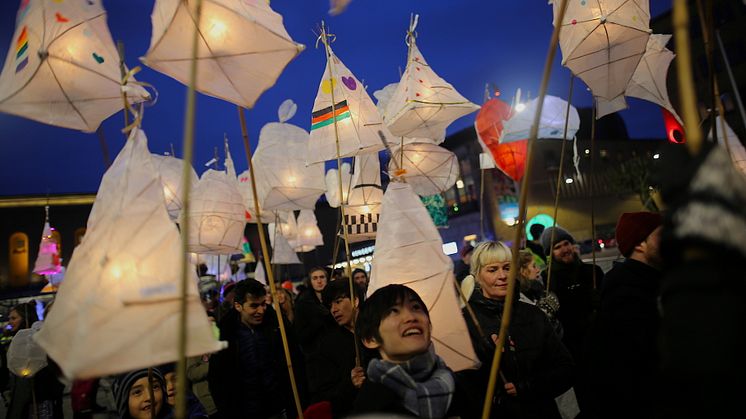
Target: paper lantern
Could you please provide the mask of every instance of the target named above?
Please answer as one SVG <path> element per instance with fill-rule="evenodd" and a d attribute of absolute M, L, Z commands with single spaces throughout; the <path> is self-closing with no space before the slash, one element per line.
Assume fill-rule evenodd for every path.
<path fill-rule="evenodd" d="M 19 330 L 13 338 L 8 348 L 7 357 L 7 367 L 14 375 L 24 378 L 30 378 L 47 365 L 47 354 L 33 339 L 33 335 L 36 334 L 41 326 L 41 323 L 37 322 L 30 328 Z"/>
<path fill-rule="evenodd" d="M 686 142 L 686 137 L 685 133 L 684 128 L 681 123 L 677 120 L 675 116 L 665 108 L 661 107 L 662 115 L 663 113 L 664 124 L 667 136 L 668 142 L 676 144 L 682 144 Z"/>
<path fill-rule="evenodd" d="M 397 89 L 399 83 L 392 83 L 387 85 L 382 89 L 374 92 L 373 94 L 377 101 L 376 107 L 382 118 L 385 114 L 387 106 Z M 436 138 L 410 137 L 387 138 L 387 141 L 392 145 L 398 144 L 400 145 L 404 144 L 429 142 L 437 145 L 445 141 L 446 133 L 444 129 Z"/>
<path fill-rule="evenodd" d="M 379 130 L 387 138 L 393 137 L 382 123 L 381 118 L 363 85 L 330 49 L 325 71 L 321 79 L 312 112 L 310 139 L 306 161 L 308 165 L 338 158 L 337 141 L 339 139 L 339 157 L 347 157 L 380 151 L 385 147 L 380 139 Z"/>
<path fill-rule="evenodd" d="M 345 224 L 347 228 L 347 238 L 350 243 L 373 239 L 376 235 L 378 221 L 380 214 L 380 207 L 383 194 L 380 175 L 380 164 L 377 152 L 356 157 L 355 162 L 355 171 L 352 182 L 353 184 L 345 210 Z"/>
<path fill-rule="evenodd" d="M 497 145 L 491 149 L 492 155 L 495 160 L 497 167 L 513 180 L 519 182 L 523 177 L 525 170 L 525 161 L 526 157 L 528 140 L 523 140 Z"/>
<path fill-rule="evenodd" d="M 51 275 L 61 272 L 61 264 L 59 244 L 53 233 L 54 229 L 50 227 L 48 214 L 49 208 L 47 205 L 45 208 L 46 217 L 39 248 L 39 252 L 34 267 L 33 272 L 40 275 Z"/>
<path fill-rule="evenodd" d="M 326 191 L 325 194 L 327 201 L 331 207 L 336 208 L 340 206 L 339 187 L 339 178 L 338 169 L 330 169 L 325 176 Z M 351 165 L 345 161 L 342 165 L 341 179 L 342 177 L 342 197 L 341 201 L 346 202 L 352 185 Z"/>
<path fill-rule="evenodd" d="M 539 125 L 537 138 L 548 139 L 563 139 L 571 140 L 580 128 L 580 119 L 577 109 L 558 97 L 546 95 L 544 100 Z M 538 97 L 527 103 L 523 111 L 514 113 L 511 118 L 504 122 L 499 142 L 504 143 L 528 139 L 538 104 Z M 567 130 L 565 134 L 565 121 L 568 115 Z M 567 116 L 567 106 L 570 106 L 570 111 Z"/>
<path fill-rule="evenodd" d="M 393 150 L 392 155 L 388 168 L 389 172 L 404 179 L 418 195 L 423 196 L 438 194 L 447 190 L 454 186 L 460 174 L 458 159 L 455 154 L 445 148 L 429 143 L 404 144 L 403 149 L 398 147 Z"/>
<path fill-rule="evenodd" d="M 308 252 L 315 249 L 318 246 L 323 246 L 324 243 L 322 234 L 317 224 L 317 220 L 313 211 L 311 210 L 301 210 L 297 220 L 297 238 L 293 249 L 297 252 Z"/>
<path fill-rule="evenodd" d="M 238 263 L 252 263 L 257 261 L 250 247 L 248 240 L 244 236 L 242 239 L 242 258 L 238 260 Z"/>
<path fill-rule="evenodd" d="M 52 2 L 21 0 L 16 20 L 16 27 L 0 79 L 0 111 L 52 125 L 90 132 L 95 131 L 102 121 L 123 108 L 119 57 L 106 24 L 106 12 L 98 1 L 58 1 Z M 129 101 L 133 103 L 149 99 L 149 94 L 142 87 L 129 83 L 124 90 Z"/>
<path fill-rule="evenodd" d="M 610 0 L 576 1 L 568 2 L 563 22 L 556 22 L 559 11 L 564 2 L 553 0 L 555 25 L 561 25 L 559 41 L 563 56 L 562 63 L 587 84 L 594 96 L 611 100 L 623 94 L 645 51 L 650 33 L 649 25 L 650 17 L 648 1 L 628 1 Z"/>
<path fill-rule="evenodd" d="M 200 34 L 197 58 L 198 63 L 196 89 L 202 93 L 246 107 L 253 107 L 257 99 L 264 91 L 273 86 L 280 74 L 291 60 L 304 49 L 303 45 L 295 43 L 290 37 L 283 25 L 282 17 L 271 9 L 267 1 L 203 0 L 199 30 Z M 142 60 L 146 65 L 187 85 L 192 54 L 192 34 L 195 29 L 195 0 L 156 0 L 152 14 L 153 27 L 150 48 Z"/>
<path fill-rule="evenodd" d="M 441 237 L 421 201 L 408 184 L 400 183 L 390 183 L 383 199 L 378 235 L 376 239 L 373 267 L 368 292 L 368 296 L 378 289 L 390 284 L 404 284 L 416 291 L 427 306 L 432 324 L 432 339 L 437 353 L 453 371 L 457 371 L 475 367 L 478 363 L 458 301 L 454 285 L 455 281 L 452 261 L 443 253 Z"/>
<path fill-rule="evenodd" d="M 407 65 L 397 89 L 387 105 L 383 120 L 393 135 L 404 137 L 421 137 L 435 139 L 440 138 L 447 126 L 457 119 L 480 108 L 465 98 L 450 84 L 437 75 L 424 59 L 415 42 L 414 36 L 408 36 L 409 48 Z M 414 33 L 414 26 L 409 30 Z"/>
<path fill-rule="evenodd" d="M 225 171 L 221 171 L 210 169 L 204 173 L 194 189 L 189 210 L 189 240 L 188 251 L 197 253 L 220 254 L 231 254 L 240 253 L 242 240 L 245 226 L 246 209 L 243 202 L 233 164 L 227 144 L 226 145 Z M 187 215 L 182 212 L 181 217 Z"/>
<path fill-rule="evenodd" d="M 301 128 L 284 122 L 294 115 L 294 111 L 280 115 L 280 123 L 269 123 L 262 128 L 259 138 L 259 144 L 252 158 L 254 166 L 254 172 L 257 177 L 257 190 L 261 206 L 265 210 L 282 210 L 313 209 L 319 196 L 325 192 L 324 171 L 323 165 L 316 165 L 306 166 L 306 157 L 309 144 L 309 133 Z"/>
<path fill-rule="evenodd" d="M 499 140 L 503 129 L 504 122 L 511 118 L 513 114 L 513 110 L 509 104 L 496 98 L 493 98 L 484 103 L 478 113 L 475 120 L 475 126 L 480 143 L 485 151 L 489 146 L 499 144 Z"/>
<path fill-rule="evenodd" d="M 252 190 L 250 171 L 246 170 L 237 177 L 239 186 L 239 192 L 242 198 L 242 201 L 245 207 L 245 211 L 244 214 L 246 222 L 251 223 L 257 223 L 255 212 L 255 207 Z M 260 204 L 260 210 L 262 214 L 262 223 L 266 223 L 273 222 L 275 218 L 275 215 L 273 211 L 263 211 Z"/>
<path fill-rule="evenodd" d="M 173 156 L 153 154 L 153 161 L 157 172 L 158 172 L 163 189 L 166 205 L 169 215 L 173 221 L 176 221 L 183 205 L 181 199 L 183 193 L 182 182 L 181 184 L 184 161 Z M 190 164 L 190 185 L 196 185 L 198 181 L 197 174 Z"/>
<path fill-rule="evenodd" d="M 66 272 L 66 280 L 61 284 L 53 309 L 34 338 L 69 378 L 88 378 L 105 376 L 178 360 L 177 347 L 181 300 L 180 286 L 181 280 L 180 265 L 183 256 L 177 227 L 169 218 L 164 202 L 163 192 L 142 130 L 134 129 L 121 152 L 104 175 L 88 221 L 85 240 L 75 249 Z M 209 322 L 198 297 L 196 271 L 189 269 L 187 287 L 187 357 L 218 351 L 222 346 L 213 336 Z"/>
<path fill-rule="evenodd" d="M 295 253 L 290 244 L 282 232 L 280 226 L 273 223 L 270 223 L 268 227 L 269 231 L 270 240 L 273 252 L 272 253 L 271 264 L 301 264 L 296 253 Z"/>

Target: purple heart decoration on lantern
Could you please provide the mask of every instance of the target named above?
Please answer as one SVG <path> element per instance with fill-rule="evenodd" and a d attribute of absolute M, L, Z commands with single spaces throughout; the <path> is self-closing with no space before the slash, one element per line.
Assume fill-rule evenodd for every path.
<path fill-rule="evenodd" d="M 355 90 L 357 86 L 356 81 L 351 77 L 342 76 L 342 81 L 345 86 L 350 90 Z"/>

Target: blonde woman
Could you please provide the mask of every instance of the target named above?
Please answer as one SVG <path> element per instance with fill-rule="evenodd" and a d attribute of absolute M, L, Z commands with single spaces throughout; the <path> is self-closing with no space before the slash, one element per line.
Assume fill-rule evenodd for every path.
<path fill-rule="evenodd" d="M 503 354 L 492 417 L 507 418 L 561 418 L 554 399 L 569 389 L 573 383 L 573 362 L 567 350 L 556 335 L 546 315 L 536 306 L 519 301 L 516 292 L 511 322 Z M 508 277 L 511 267 L 511 250 L 501 242 L 483 242 L 476 247 L 472 255 L 470 269 L 477 285 L 469 301 L 484 335 L 480 334 L 470 315 L 464 310 L 464 315 L 476 352 L 482 363 L 481 369 L 473 372 L 466 372 L 461 375 L 464 384 L 470 388 L 476 404 L 481 407 L 498 336 L 508 285 Z"/>

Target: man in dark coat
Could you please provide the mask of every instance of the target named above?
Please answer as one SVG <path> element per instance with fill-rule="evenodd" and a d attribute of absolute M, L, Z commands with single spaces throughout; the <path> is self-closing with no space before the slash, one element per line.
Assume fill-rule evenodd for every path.
<path fill-rule="evenodd" d="M 354 297 L 350 298 L 350 285 L 348 281 L 338 280 L 328 284 L 323 292 L 323 304 L 329 308 L 337 326 L 323 329 L 319 337 L 319 350 L 310 357 L 306 357 L 306 366 L 308 374 L 309 404 L 325 401 L 331 402 L 333 417 L 345 417 L 349 414 L 358 389 L 362 384 L 365 378 L 364 371 L 360 366 L 356 367 L 356 353 L 353 329 L 359 301 L 358 297 L 359 289 L 355 283 L 354 288 Z"/>
<path fill-rule="evenodd" d="M 221 417 L 230 418 L 241 418 L 245 417 L 264 418 L 296 417 L 295 407 L 278 324 L 274 310 L 266 305 L 266 290 L 262 284 L 252 278 L 238 282 L 235 287 L 234 309 L 221 319 L 220 326 L 221 340 L 228 340 L 229 347 L 211 357 L 208 376 L 209 388 Z M 296 349 L 297 345 L 292 333 L 287 333 L 297 382 L 304 380 L 303 365 Z M 290 332 L 289 323 L 285 322 L 285 330 Z"/>
<path fill-rule="evenodd" d="M 616 238 L 620 252 L 627 258 L 623 263 L 616 264 L 606 275 L 601 295 L 601 303 L 592 335 L 589 356 L 591 360 L 592 388 L 598 391 L 594 397 L 599 416 L 605 418 L 645 418 L 653 416 L 653 407 L 657 391 L 656 380 L 658 365 L 658 356 L 656 342 L 659 324 L 657 301 L 661 276 L 662 261 L 660 251 L 661 215 L 649 212 L 623 213 L 617 224 Z"/>
<path fill-rule="evenodd" d="M 596 308 L 595 289 L 599 288 L 604 275 L 602 270 L 597 266 L 591 264 L 583 263 L 575 250 L 575 239 L 565 230 L 559 227 L 551 227 L 544 230 L 541 237 L 542 246 L 546 255 L 552 258 L 551 265 L 551 276 L 548 280 L 548 269 L 542 273 L 545 285 L 549 279 L 549 289 L 557 295 L 560 307 L 557 313 L 557 317 L 564 329 L 563 342 L 574 358 L 576 363 L 581 363 L 584 342 L 591 325 L 592 318 Z M 556 230 L 553 245 L 550 243 L 552 230 Z"/>

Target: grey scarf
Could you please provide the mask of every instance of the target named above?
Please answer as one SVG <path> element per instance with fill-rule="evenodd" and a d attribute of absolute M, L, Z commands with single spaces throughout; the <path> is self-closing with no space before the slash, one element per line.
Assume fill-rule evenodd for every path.
<path fill-rule="evenodd" d="M 445 417 L 451 402 L 455 388 L 455 384 L 452 372 L 445 364 L 441 358 L 436 355 L 431 344 L 427 352 L 417 356 L 404 363 L 394 363 L 378 359 L 374 359 L 369 363 L 367 371 L 369 380 L 380 383 L 392 390 L 402 399 L 404 407 L 416 416 L 426 418 L 441 418 Z"/>

